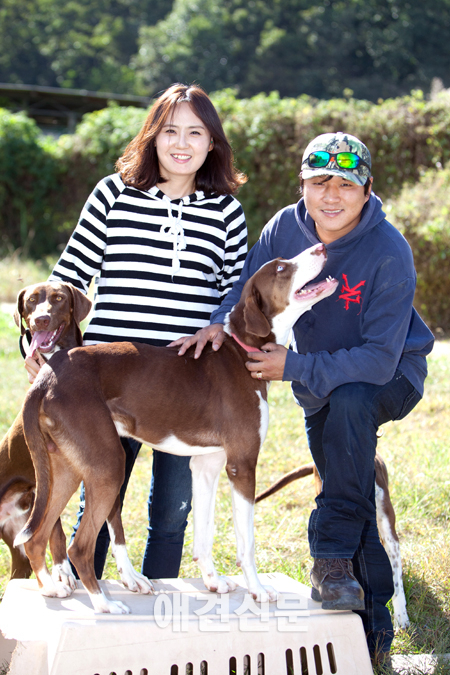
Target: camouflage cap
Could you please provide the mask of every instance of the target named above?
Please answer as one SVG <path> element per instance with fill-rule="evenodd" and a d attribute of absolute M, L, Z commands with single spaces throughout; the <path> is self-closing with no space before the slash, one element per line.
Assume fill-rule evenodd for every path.
<path fill-rule="evenodd" d="M 321 134 L 309 143 L 303 155 L 301 175 L 302 179 L 307 179 L 323 175 L 336 175 L 351 181 L 360 186 L 364 186 L 371 175 L 371 157 L 368 148 L 357 138 L 349 134 L 341 132 Z M 319 151 L 324 151 L 333 154 L 341 152 L 350 152 L 356 154 L 361 161 L 355 169 L 346 168 L 342 168 L 337 165 L 336 160 L 332 158 L 326 166 L 322 167 L 311 167 L 307 162 L 310 155 Z"/>

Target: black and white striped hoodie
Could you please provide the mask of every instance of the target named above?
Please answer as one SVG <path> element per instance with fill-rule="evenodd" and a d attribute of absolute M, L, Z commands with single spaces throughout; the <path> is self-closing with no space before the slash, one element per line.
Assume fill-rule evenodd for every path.
<path fill-rule="evenodd" d="M 199 328 L 209 324 L 210 315 L 240 276 L 247 250 L 247 233 L 244 214 L 240 203 L 230 195 L 207 195 L 200 191 L 180 199 L 170 200 L 157 186 L 145 191 L 125 185 L 117 173 L 100 181 L 86 202 L 72 237 L 49 278 L 69 282 L 86 293 L 93 277 L 98 275 L 93 312 L 84 335 L 84 345 L 127 340 L 163 345 L 184 335 L 194 334 Z"/>

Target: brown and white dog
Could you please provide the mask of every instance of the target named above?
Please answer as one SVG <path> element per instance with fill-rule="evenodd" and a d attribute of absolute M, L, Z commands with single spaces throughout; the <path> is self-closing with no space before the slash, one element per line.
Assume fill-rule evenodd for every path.
<path fill-rule="evenodd" d="M 91 301 L 81 292 L 71 284 L 60 282 L 45 282 L 28 286 L 19 292 L 17 300 L 17 307 L 14 314 L 16 324 L 20 327 L 22 337 L 28 329 L 31 335 L 31 343 L 28 349 L 28 355 L 34 357 L 38 351 L 46 359 L 59 350 L 82 345 L 82 336 L 80 326 L 81 321 L 86 318 L 91 308 Z"/>
<path fill-rule="evenodd" d="M 17 306 L 14 316 L 23 337 L 26 331 L 30 332 L 31 345 L 28 350 L 34 357 L 37 351 L 47 359 L 57 350 L 80 346 L 82 342 L 80 323 L 90 311 L 91 303 L 86 296 L 70 284 L 48 282 L 30 286 L 22 290 L 18 295 Z M 32 570 L 23 546 L 13 547 L 13 541 L 28 519 L 34 499 L 36 482 L 33 463 L 23 434 L 22 417 L 20 413 L 0 443 L 0 536 L 11 550 L 11 578 L 28 578 L 31 574 Z M 64 535 L 58 518 L 50 539 L 50 547 L 54 564 L 53 573 L 57 578 L 74 587 L 75 581 L 67 560 Z"/>
<path fill-rule="evenodd" d="M 285 344 L 291 328 L 299 316 L 336 290 L 337 280 L 331 279 L 308 285 L 322 270 L 326 261 L 326 248 L 319 243 L 291 260 L 277 259 L 266 264 L 246 283 L 239 301 L 228 316 L 225 329 L 228 334 L 221 349 L 215 353 L 209 344 L 198 360 L 193 358 L 193 348 L 180 358 L 176 348 L 160 348 L 129 342 L 91 346 L 59 352 L 41 370 L 24 403 L 23 416 L 25 435 L 37 474 L 37 489 L 33 511 L 24 529 L 16 538 L 16 544 L 23 544 L 44 595 L 66 597 L 72 590 L 61 582 L 55 584 L 46 567 L 44 554 L 49 536 L 68 500 L 83 479 L 86 493 L 85 513 L 69 550 L 69 556 L 90 596 L 95 610 L 101 612 L 124 613 L 129 611 L 125 605 L 106 599 L 95 577 L 93 560 L 96 537 L 103 522 L 107 519 L 115 559 L 123 583 L 131 590 L 146 593 L 153 591 L 150 581 L 134 570 L 127 555 L 119 505 L 119 492 L 124 476 L 124 453 L 118 435 L 131 436 L 163 452 L 191 456 L 194 503 L 194 559 L 198 561 L 205 585 L 209 590 L 225 593 L 236 585 L 225 577 L 219 577 L 212 559 L 213 528 L 215 495 L 220 471 L 225 464 L 231 486 L 237 547 L 237 564 L 241 566 L 249 592 L 260 602 L 276 598 L 276 591 L 260 584 L 255 567 L 253 523 L 256 463 L 268 426 L 267 383 L 251 377 L 245 366 L 248 356 L 243 344 L 257 350 L 268 341 Z"/>
<path fill-rule="evenodd" d="M 388 474 L 386 466 L 380 455 L 376 452 L 375 461 L 375 492 L 377 524 L 379 535 L 390 561 L 392 569 L 394 586 L 394 594 L 392 599 L 394 619 L 394 627 L 403 629 L 409 627 L 409 618 L 407 612 L 402 576 L 402 564 L 399 541 L 395 526 L 395 512 L 390 497 L 388 482 Z M 255 497 L 255 503 L 262 501 L 295 480 L 310 475 L 314 474 L 316 494 L 320 493 L 322 489 L 322 482 L 314 463 L 308 463 L 284 475 L 269 487 Z"/>

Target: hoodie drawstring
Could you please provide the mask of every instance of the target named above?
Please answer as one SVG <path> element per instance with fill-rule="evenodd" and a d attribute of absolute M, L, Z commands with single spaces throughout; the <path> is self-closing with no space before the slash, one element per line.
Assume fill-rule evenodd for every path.
<path fill-rule="evenodd" d="M 169 198 L 165 195 L 163 200 L 169 202 L 168 209 L 169 225 L 161 225 L 161 233 L 169 239 L 173 238 L 172 276 L 176 275 L 179 271 L 181 267 L 178 252 L 185 249 L 187 245 L 185 240 L 184 231 L 181 223 L 183 204 L 183 200 L 181 200 L 178 206 L 178 216 L 175 218 L 172 211 L 173 207 Z"/>

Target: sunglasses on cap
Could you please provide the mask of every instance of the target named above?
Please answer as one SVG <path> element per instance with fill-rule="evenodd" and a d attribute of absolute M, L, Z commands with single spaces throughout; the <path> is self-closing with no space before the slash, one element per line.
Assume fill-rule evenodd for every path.
<path fill-rule="evenodd" d="M 317 151 L 312 153 L 302 162 L 308 164 L 309 167 L 314 168 L 326 168 L 333 159 L 339 168 L 346 169 L 356 169 L 359 165 L 364 165 L 370 169 L 370 165 L 363 160 L 356 154 L 352 152 L 344 152 L 332 153 L 325 151 Z"/>

